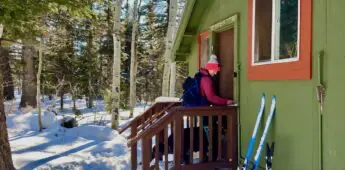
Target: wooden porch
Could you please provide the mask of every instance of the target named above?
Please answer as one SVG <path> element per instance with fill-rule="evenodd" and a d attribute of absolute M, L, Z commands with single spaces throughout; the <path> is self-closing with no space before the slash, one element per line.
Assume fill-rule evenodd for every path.
<path fill-rule="evenodd" d="M 178 170 L 183 169 L 191 169 L 206 170 L 222 168 L 229 169 L 236 169 L 238 160 L 237 155 L 237 120 L 236 107 L 197 107 L 191 108 L 183 107 L 177 102 L 167 102 L 163 103 L 156 103 L 141 115 L 137 117 L 120 130 L 120 134 L 131 127 L 131 133 L 128 139 L 128 146 L 131 147 L 131 166 L 133 170 L 137 169 L 141 165 L 143 170 L 156 169 L 160 169 L 159 163 L 164 164 L 164 169 L 174 169 Z M 141 151 L 142 159 L 139 164 L 137 158 L 138 152 L 137 145 L 140 140 L 143 147 Z M 168 159 L 173 156 L 173 161 Z M 207 119 L 207 123 L 205 127 L 205 119 Z"/>

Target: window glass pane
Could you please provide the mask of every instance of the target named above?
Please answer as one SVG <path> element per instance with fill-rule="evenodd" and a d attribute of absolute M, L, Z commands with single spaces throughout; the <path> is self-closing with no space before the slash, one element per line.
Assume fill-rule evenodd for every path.
<path fill-rule="evenodd" d="M 297 53 L 298 25 L 298 0 L 280 0 L 280 28 L 279 33 L 280 31 L 279 44 L 279 59 L 281 59 L 292 58 L 297 57 Z"/>
<path fill-rule="evenodd" d="M 255 21 L 255 25 L 254 23 L 255 29 L 254 50 L 255 58 L 255 62 L 271 61 L 271 46 L 272 24 L 272 0 L 256 0 L 255 7 L 255 15 L 254 13 Z"/>

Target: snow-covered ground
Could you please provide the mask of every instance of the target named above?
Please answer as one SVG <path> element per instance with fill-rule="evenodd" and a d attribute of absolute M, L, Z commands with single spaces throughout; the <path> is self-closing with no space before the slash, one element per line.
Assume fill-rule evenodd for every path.
<path fill-rule="evenodd" d="M 127 147 L 127 142 L 126 138 L 129 134 L 129 130 L 120 135 L 118 132 L 110 128 L 110 116 L 104 110 L 104 105 L 102 100 L 95 101 L 95 107 L 92 109 L 87 109 L 85 100 L 77 100 L 77 107 L 82 113 L 82 117 L 78 119 L 78 127 L 70 129 L 61 127 L 59 123 L 63 117 L 70 116 L 74 117 L 72 109 L 72 104 L 70 96 L 66 95 L 65 100 L 64 110 L 59 112 L 58 117 L 45 109 L 52 104 L 47 98 L 43 104 L 43 125 L 46 129 L 41 132 L 38 131 L 38 122 L 37 111 L 33 111 L 26 113 L 17 110 L 20 100 L 20 96 L 16 94 L 16 101 L 8 102 L 5 103 L 7 114 L 7 123 L 13 160 L 16 168 L 26 170 L 40 169 L 44 170 L 48 169 L 67 170 L 111 170 L 125 170 L 130 169 L 130 148 Z M 135 109 L 135 116 L 144 112 L 144 106 L 140 106 Z M 121 111 L 120 118 L 128 118 L 130 112 L 126 111 Z M 132 119 L 120 120 L 120 126 L 127 123 Z M 140 160 L 140 151 L 137 159 Z M 139 143 L 138 147 L 139 151 L 141 146 Z"/>

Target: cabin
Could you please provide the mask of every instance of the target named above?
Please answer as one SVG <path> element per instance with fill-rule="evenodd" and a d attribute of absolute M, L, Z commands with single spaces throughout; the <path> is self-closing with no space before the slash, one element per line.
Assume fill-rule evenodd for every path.
<path fill-rule="evenodd" d="M 271 97 L 276 96 L 276 107 L 274 116 L 268 132 L 266 142 L 275 144 L 273 163 L 273 169 L 286 170 L 327 170 L 344 169 L 345 151 L 344 147 L 345 139 L 343 132 L 345 128 L 345 78 L 344 74 L 345 52 L 344 48 L 345 32 L 345 20 L 340 18 L 345 14 L 345 1 L 312 0 L 187 0 L 186 4 L 173 49 L 173 60 L 187 62 L 189 66 L 189 75 L 193 76 L 208 60 L 211 54 L 216 54 L 221 65 L 221 69 L 217 79 L 218 92 L 220 96 L 231 98 L 239 103 L 239 107 L 215 107 L 187 108 L 181 107 L 179 103 L 156 103 L 146 112 L 132 121 L 126 128 L 132 129 L 129 144 L 132 154 L 132 169 L 136 169 L 141 161 L 143 169 L 159 169 L 159 163 L 164 162 L 165 169 L 215 169 L 220 168 L 235 169 L 239 165 L 243 163 L 253 131 L 260 105 L 260 98 L 263 93 L 267 96 L 263 119 L 260 122 L 253 154 L 252 161 L 265 126 L 271 103 Z M 217 146 L 218 153 L 207 152 L 209 161 L 202 161 L 205 154 L 203 146 L 203 140 L 199 140 L 199 149 L 195 153 L 195 142 L 188 142 L 189 146 L 181 145 L 185 140 L 193 141 L 195 131 L 191 129 L 186 139 L 184 127 L 203 127 L 200 121 L 203 116 L 214 117 L 221 119 L 226 119 L 226 131 L 224 135 L 221 131 L 208 135 L 208 148 L 213 147 L 212 142 L 220 142 Z M 163 143 L 164 154 L 151 149 L 158 142 Z M 265 167 L 265 148 L 261 156 L 261 167 Z M 186 148 L 190 154 L 188 154 L 189 162 L 184 161 L 184 155 Z M 140 140 L 143 150 L 137 151 L 136 147 Z M 173 148 L 169 142 L 169 135 L 173 135 Z M 173 153 L 174 162 L 165 161 Z M 137 152 L 142 153 L 142 160 L 137 160 Z M 216 123 L 221 128 L 224 124 Z M 201 137 L 203 132 L 199 128 Z"/>

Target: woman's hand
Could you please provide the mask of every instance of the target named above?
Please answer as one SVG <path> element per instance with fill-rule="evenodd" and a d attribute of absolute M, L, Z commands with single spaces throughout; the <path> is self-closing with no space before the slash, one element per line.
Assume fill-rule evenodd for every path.
<path fill-rule="evenodd" d="M 227 103 L 227 105 L 229 105 L 233 104 L 233 101 L 232 100 L 228 100 Z"/>

